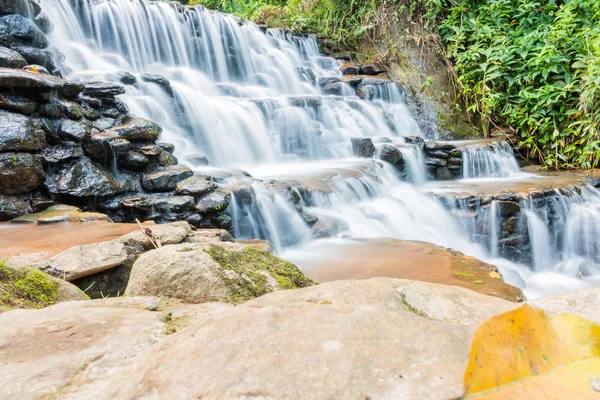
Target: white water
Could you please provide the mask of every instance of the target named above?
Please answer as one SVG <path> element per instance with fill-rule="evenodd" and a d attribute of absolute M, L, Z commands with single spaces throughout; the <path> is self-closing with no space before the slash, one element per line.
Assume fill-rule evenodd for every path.
<path fill-rule="evenodd" d="M 564 229 L 557 229 L 536 209 L 527 210 L 525 225 L 533 243 L 534 269 L 497 258 L 497 235 L 482 245 L 474 236 L 477 226 L 464 226 L 438 201 L 419 191 L 427 176 L 422 153 L 414 146 L 402 147 L 412 185 L 401 181 L 389 165 L 371 160 L 348 159 L 351 154 L 350 137 L 378 137 L 420 136 L 420 132 L 404 103 L 402 94 L 393 83 L 374 84 L 372 100 L 364 101 L 355 96 L 327 96 L 310 80 L 339 75 L 336 61 L 320 55 L 314 37 L 293 37 L 280 30 L 263 33 L 257 26 L 247 23 L 240 26 L 235 18 L 200 8 L 186 9 L 166 3 L 150 3 L 145 0 L 41 0 L 42 6 L 57 27 L 50 37 L 52 44 L 65 54 L 70 78 L 110 78 L 118 71 L 133 72 L 138 78 L 137 86 L 127 86 L 123 99 L 134 114 L 156 121 L 164 127 L 163 140 L 175 144 L 178 158 L 194 168 L 193 157 L 199 153 L 207 156 L 212 166 L 245 168 L 257 179 L 297 180 L 316 186 L 309 202 L 303 199 L 296 206 L 283 194 L 261 182 L 246 178 L 229 180 L 232 185 L 249 181 L 257 202 L 248 206 L 233 200 L 229 212 L 235 217 L 233 230 L 241 236 L 268 238 L 284 257 L 288 255 L 301 264 L 317 255 L 311 253 L 312 233 L 299 211 L 333 222 L 340 236 L 365 238 L 386 237 L 425 241 L 456 249 L 499 265 L 508 282 L 524 288 L 527 296 L 532 297 L 596 284 L 600 273 L 600 247 L 596 242 L 600 221 L 600 195 L 591 189 L 577 199 L 566 200 L 560 218 Z M 518 176 L 519 168 L 509 147 L 501 144 L 465 151 L 464 178 L 501 178 Z M 170 80 L 173 96 L 156 84 L 142 81 L 141 73 L 160 73 Z M 490 224 L 495 227 L 499 222 L 494 210 Z"/>

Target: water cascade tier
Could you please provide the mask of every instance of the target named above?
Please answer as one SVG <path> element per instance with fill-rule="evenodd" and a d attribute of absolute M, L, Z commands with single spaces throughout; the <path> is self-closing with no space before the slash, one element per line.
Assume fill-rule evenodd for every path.
<path fill-rule="evenodd" d="M 100 196 L 99 203 L 117 220 L 129 220 L 135 208 L 146 207 L 144 217 L 164 218 L 165 213 L 193 207 L 224 213 L 218 217 L 239 239 L 267 238 L 279 254 L 306 269 L 314 265 L 327 265 L 328 249 L 356 245 L 357 239 L 389 238 L 428 242 L 451 248 L 498 266 L 508 283 L 520 287 L 529 298 L 583 287 L 600 285 L 600 195 L 589 175 L 548 176 L 521 171 L 509 144 L 500 140 L 446 141 L 424 136 L 406 104 L 402 87 L 377 68 L 359 68 L 322 55 L 314 35 L 297 36 L 281 29 L 265 29 L 231 16 L 196 7 L 184 7 L 173 3 L 121 0 L 41 0 L 41 8 L 54 28 L 48 35 L 49 50 L 54 56 L 51 66 L 71 82 L 87 82 L 83 95 L 107 91 L 113 84 L 113 95 L 128 109 L 127 126 L 152 122 L 162 127 L 160 141 L 171 143 L 145 152 L 168 150 L 180 163 L 164 161 L 153 174 L 143 176 L 138 201 L 126 194 Z M 105 112 L 95 125 L 95 133 L 133 132 L 109 120 L 111 116 Z M 104 163 L 115 174 L 123 174 L 122 157 L 116 157 L 114 163 Z M 200 227 L 208 220 L 191 212 L 183 215 Z M 118 138 L 109 135 L 111 149 L 119 149 Z M 105 82 L 94 90 L 89 81 Z M 139 161 L 129 156 L 129 167 Z M 164 193 L 175 189 L 177 196 Z"/>

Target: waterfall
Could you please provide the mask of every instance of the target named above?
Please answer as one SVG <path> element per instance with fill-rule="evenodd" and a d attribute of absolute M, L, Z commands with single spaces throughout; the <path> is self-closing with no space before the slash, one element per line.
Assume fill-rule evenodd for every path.
<path fill-rule="evenodd" d="M 498 265 L 508 282 L 522 287 L 531 298 L 553 292 L 596 284 L 600 275 L 600 194 L 592 187 L 558 193 L 542 206 L 534 200 L 499 200 L 438 198 L 429 191 L 428 174 L 435 168 L 445 169 L 445 160 L 432 159 L 438 164 L 426 165 L 422 147 L 401 138 L 422 135 L 406 104 L 403 90 L 392 81 L 370 77 L 353 78 L 340 74 L 340 61 L 321 55 L 316 38 L 310 35 L 295 36 L 282 29 L 264 30 L 255 25 L 202 7 L 185 7 L 172 3 L 137 0 L 40 0 L 43 9 L 55 25 L 49 41 L 65 58 L 63 73 L 73 80 L 102 79 L 125 83 L 126 94 L 120 97 L 134 115 L 152 120 L 163 126 L 162 140 L 175 144 L 178 161 L 196 170 L 206 170 L 206 158 L 212 167 L 245 169 L 251 176 L 236 174 L 219 183 L 233 194 L 229 209 L 236 238 L 267 238 L 282 256 L 309 252 L 315 238 L 393 238 L 424 241 L 455 249 Z M 524 178 L 510 146 L 505 142 L 468 146 L 462 150 L 463 178 L 495 184 Z M 386 137 L 402 154 L 404 169 L 402 176 L 387 163 L 371 159 L 351 159 L 353 137 Z M 519 264 L 507 260 L 507 241 L 524 254 Z M 505 222 L 503 213 L 508 206 L 519 208 L 519 216 Z"/>
<path fill-rule="evenodd" d="M 509 144 L 505 142 L 499 142 L 481 146 L 468 147 L 463 153 L 463 178 L 467 179 L 472 178 L 482 178 L 487 177 L 504 178 L 513 176 L 520 173 L 520 169 Z"/>

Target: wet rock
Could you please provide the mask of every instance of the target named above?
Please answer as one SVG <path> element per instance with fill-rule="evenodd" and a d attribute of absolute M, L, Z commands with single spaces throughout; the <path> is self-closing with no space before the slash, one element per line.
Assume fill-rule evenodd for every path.
<path fill-rule="evenodd" d="M 42 66 L 49 71 L 53 73 L 57 73 L 59 71 L 56 64 L 55 57 L 54 53 L 46 49 L 39 49 L 34 47 L 16 44 L 12 44 L 11 48 L 19 53 L 24 57 L 28 64 L 33 65 L 38 65 Z"/>
<path fill-rule="evenodd" d="M 54 30 L 54 26 L 53 24 L 45 12 L 42 11 L 35 17 L 34 22 L 40 29 L 44 34 L 48 34 L 50 33 Z"/>
<path fill-rule="evenodd" d="M 327 84 L 323 89 L 324 93 L 330 95 L 336 95 L 338 96 L 343 94 L 345 90 L 345 84 L 341 82 L 332 82 L 334 83 Z"/>
<path fill-rule="evenodd" d="M 147 168 L 150 162 L 147 156 L 141 153 L 134 151 L 128 151 L 127 153 L 119 158 L 119 164 L 125 168 L 129 170 L 136 171 L 142 171 Z"/>
<path fill-rule="evenodd" d="M 63 141 L 57 145 L 45 147 L 40 154 L 45 163 L 50 164 L 54 164 L 62 162 L 67 160 L 81 157 L 84 155 L 83 150 L 81 144 L 71 142 Z"/>
<path fill-rule="evenodd" d="M 202 214 L 224 211 L 230 203 L 231 199 L 231 193 L 221 190 L 216 190 L 204 195 L 197 203 L 196 206 L 196 210 Z"/>
<path fill-rule="evenodd" d="M 98 81 L 89 81 L 84 83 L 84 88 L 82 93 L 86 96 L 92 97 L 96 97 L 104 99 L 108 99 L 113 98 L 118 95 L 124 94 L 125 90 L 123 86 L 118 84 L 106 82 Z"/>
<path fill-rule="evenodd" d="M 354 64 L 347 63 L 340 66 L 339 69 L 342 73 L 344 75 L 358 75 L 359 73 L 359 68 L 358 66 Z"/>
<path fill-rule="evenodd" d="M 128 254 L 124 244 L 115 240 L 80 246 L 73 247 L 47 260 L 31 265 L 31 267 L 39 269 L 53 276 L 66 280 L 70 282 L 77 279 L 110 269 L 114 268 L 124 263 L 128 258 Z"/>
<path fill-rule="evenodd" d="M 292 106 L 301 107 L 311 107 L 316 108 L 322 105 L 323 99 L 319 96 L 289 96 L 288 100 Z"/>
<path fill-rule="evenodd" d="M 376 91 L 374 86 L 368 85 L 357 88 L 356 92 L 359 98 L 360 98 L 367 101 L 372 99 L 375 95 Z"/>
<path fill-rule="evenodd" d="M 436 158 L 441 158 L 445 159 L 449 158 L 449 153 L 445 151 L 441 150 L 427 150 L 426 153 L 428 156 Z"/>
<path fill-rule="evenodd" d="M 11 68 L 20 69 L 26 66 L 27 64 L 26 60 L 19 53 L 4 46 L 0 46 L 0 68 Z"/>
<path fill-rule="evenodd" d="M 60 204 L 58 205 L 52 205 L 39 212 L 23 215 L 13 220 L 12 223 L 36 223 L 41 225 L 46 224 L 50 224 L 64 222 L 79 222 L 102 221 L 107 221 L 108 217 L 104 214 L 92 212 L 84 212 L 80 209 L 76 207 L 67 205 Z"/>
<path fill-rule="evenodd" d="M 410 136 L 405 138 L 406 143 L 411 144 L 413 144 L 420 148 L 422 150 L 426 149 L 425 148 L 425 141 L 422 137 L 416 136 Z"/>
<path fill-rule="evenodd" d="M 64 119 L 60 125 L 58 132 L 59 137 L 67 140 L 76 142 L 81 143 L 88 139 L 92 131 L 92 126 L 89 122 L 84 120 L 79 122 L 78 121 L 68 120 Z"/>
<path fill-rule="evenodd" d="M 193 176 L 193 172 L 189 168 L 183 167 L 166 167 L 166 168 L 147 174 L 142 177 L 142 186 L 145 190 L 162 192 L 163 191 L 170 191 L 175 189 L 177 184 L 182 181 Z"/>
<path fill-rule="evenodd" d="M 172 154 L 161 149 L 160 149 L 157 160 L 159 166 L 167 167 L 170 166 L 174 166 L 178 165 L 178 161 L 176 157 Z M 198 165 L 205 165 L 203 164 L 195 164 Z"/>
<path fill-rule="evenodd" d="M 128 85 L 135 85 L 137 82 L 137 78 L 132 74 L 126 71 L 120 71 L 115 74 L 115 78 L 120 82 L 123 84 Z"/>
<path fill-rule="evenodd" d="M 316 75 L 312 69 L 307 67 L 298 67 L 298 71 L 302 80 L 311 84 L 311 85 L 315 85 L 316 81 Z"/>
<path fill-rule="evenodd" d="M 198 153 L 190 153 L 185 155 L 185 160 L 190 163 L 194 166 L 204 166 L 209 165 L 209 161 L 208 161 L 207 157 L 202 154 Z"/>
<path fill-rule="evenodd" d="M 23 195 L 0 195 L 0 221 L 8 221 L 13 219 L 21 215 L 33 212 L 32 206 L 27 196 Z"/>
<path fill-rule="evenodd" d="M 425 162 L 427 166 L 433 166 L 437 167 L 438 166 L 442 167 L 447 165 L 447 160 L 438 158 L 427 158 L 426 157 Z"/>
<path fill-rule="evenodd" d="M 116 122 L 116 120 L 112 118 L 102 117 L 103 118 L 99 118 L 93 122 L 92 126 L 97 132 L 101 132 L 106 131 L 110 129 L 115 126 Z"/>
<path fill-rule="evenodd" d="M 81 105 L 84 114 L 84 118 L 88 120 L 93 122 L 96 121 L 101 118 L 101 114 L 96 110 L 94 109 L 84 102 L 83 101 Z"/>
<path fill-rule="evenodd" d="M 104 110 L 100 112 L 100 114 L 105 117 L 116 119 L 120 117 L 121 115 L 120 111 L 115 108 L 109 108 Z"/>
<path fill-rule="evenodd" d="M 521 206 L 517 202 L 509 201 L 497 201 L 496 204 L 499 214 L 502 219 L 507 219 L 521 212 Z"/>
<path fill-rule="evenodd" d="M 317 81 L 319 86 L 323 88 L 324 87 L 328 85 L 328 84 L 340 82 L 340 77 L 334 76 L 325 76 L 323 77 L 319 77 Z"/>
<path fill-rule="evenodd" d="M 165 151 L 172 154 L 175 150 L 175 146 L 173 144 L 164 142 L 159 142 L 161 143 L 156 143 L 156 145 Z"/>
<path fill-rule="evenodd" d="M 102 107 L 103 103 L 103 100 L 99 98 L 91 97 L 83 95 L 79 97 L 80 102 L 96 110 L 98 110 Z"/>
<path fill-rule="evenodd" d="M 268 253 L 249 246 L 225 242 L 216 242 L 212 243 L 185 243 L 164 247 L 142 254 L 134 264 L 126 292 L 127 296 L 153 295 L 177 298 L 190 303 L 199 303 L 215 301 L 237 303 L 271 292 L 285 289 L 310 286 L 314 283 L 303 275 L 297 267 Z"/>
<path fill-rule="evenodd" d="M 462 165 L 463 161 L 462 158 L 458 157 L 450 157 L 448 160 L 449 163 L 455 165 Z"/>
<path fill-rule="evenodd" d="M 200 196 L 208 193 L 215 190 L 218 186 L 218 185 L 202 176 L 195 175 L 180 182 L 176 185 L 176 191 L 178 194 L 185 195 Z"/>
<path fill-rule="evenodd" d="M 341 83 L 344 83 L 348 85 L 353 88 L 356 88 L 364 82 L 364 78 L 362 76 L 354 75 L 344 75 L 340 80 Z"/>
<path fill-rule="evenodd" d="M 322 238 L 327 238 L 334 237 L 340 233 L 349 229 L 349 227 L 346 222 L 341 219 L 333 217 L 325 216 L 321 216 L 312 226 L 312 231 L 313 237 L 317 239 Z"/>
<path fill-rule="evenodd" d="M 379 158 L 384 161 L 394 165 L 399 162 L 402 158 L 402 154 L 399 149 L 391 145 L 387 144 L 379 145 L 378 154 Z"/>
<path fill-rule="evenodd" d="M 45 175 L 40 156 L 27 153 L 0 153 L 0 194 L 14 194 L 25 193 L 38 187 L 44 179 Z"/>
<path fill-rule="evenodd" d="M 35 111 L 37 107 L 36 103 L 24 97 L 16 95 L 8 94 L 0 94 L 0 108 L 8 111 L 12 111 L 20 114 L 29 115 Z"/>
<path fill-rule="evenodd" d="M 52 76 L 40 74 L 19 70 L 7 68 L 0 68 L 0 89 L 6 90 L 21 89 L 34 89 L 41 92 L 49 92 L 53 90 L 61 91 L 64 87 L 66 82 L 62 79 Z"/>
<path fill-rule="evenodd" d="M 371 138 L 351 138 L 353 154 L 358 157 L 372 157 L 375 153 L 376 149 Z"/>
<path fill-rule="evenodd" d="M 38 3 L 34 1 L 28 0 L 0 0 L 0 15 L 18 14 L 25 17 L 29 18 L 33 18 L 38 15 L 41 9 Z"/>
<path fill-rule="evenodd" d="M 149 157 L 157 157 L 161 154 L 163 150 L 158 146 L 153 144 L 133 143 L 132 144 L 135 150 Z"/>
<path fill-rule="evenodd" d="M 32 152 L 42 150 L 46 144 L 44 132 L 34 120 L 25 116 L 0 110 L 0 152 L 10 152 L 19 151 Z M 0 97 L 0 104 L 2 100 Z"/>
<path fill-rule="evenodd" d="M 0 42 L 11 43 L 19 43 L 32 46 L 40 49 L 48 47 L 49 43 L 43 32 L 29 19 L 21 15 L 15 14 L 7 15 L 0 18 Z"/>
<path fill-rule="evenodd" d="M 237 204 L 244 205 L 250 205 L 256 203 L 256 196 L 254 191 L 251 185 L 237 185 L 235 186 L 228 186 L 227 190 L 228 189 L 231 193 Z"/>
<path fill-rule="evenodd" d="M 457 179 L 457 176 L 455 172 L 454 172 L 450 169 L 446 167 L 441 167 L 436 169 L 435 174 L 435 178 L 438 180 L 452 180 Z"/>
<path fill-rule="evenodd" d="M 133 192 L 138 190 L 136 183 L 132 177 L 122 173 L 117 177 L 85 157 L 49 172 L 45 184 L 49 193 L 70 195 L 76 197 L 106 197 L 115 195 L 126 192 Z"/>
<path fill-rule="evenodd" d="M 88 155 L 94 159 L 107 161 L 110 160 L 111 162 L 119 155 L 125 154 L 130 150 L 131 146 L 130 142 L 113 132 L 105 132 L 101 133 L 97 133 L 87 137 L 84 143 L 84 147 Z"/>
<path fill-rule="evenodd" d="M 177 221 L 185 220 L 195 212 L 195 199 L 191 196 L 178 196 L 171 193 L 155 193 L 147 195 L 123 195 L 115 197 L 105 201 L 100 204 L 102 210 L 109 214 L 112 219 L 117 222 L 134 222 L 136 218 L 140 220 L 153 220 L 158 223 Z"/>
<path fill-rule="evenodd" d="M 170 89 L 171 85 L 168 79 L 163 76 L 158 74 L 142 73 L 140 77 L 142 81 L 147 82 L 154 83 L 164 88 L 165 89 Z"/>
<path fill-rule="evenodd" d="M 112 130 L 124 138 L 130 141 L 134 141 L 155 142 L 159 137 L 162 131 L 161 127 L 153 122 L 142 118 L 133 117 L 129 117 L 124 120 L 122 125 L 113 127 Z"/>
<path fill-rule="evenodd" d="M 374 63 L 366 63 L 368 64 L 363 64 L 360 66 L 359 73 L 362 75 L 379 75 L 386 72 L 386 71 L 378 66 Z"/>

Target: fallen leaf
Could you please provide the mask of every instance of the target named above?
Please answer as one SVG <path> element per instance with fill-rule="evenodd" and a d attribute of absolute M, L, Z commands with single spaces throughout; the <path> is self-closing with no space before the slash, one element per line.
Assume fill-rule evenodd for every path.
<path fill-rule="evenodd" d="M 482 280 L 475 280 L 471 282 L 474 284 L 482 284 L 486 283 Z"/>
<path fill-rule="evenodd" d="M 600 394 L 594 389 L 594 382 L 600 378 L 600 326 L 588 320 L 572 315 L 560 315 L 548 316 L 542 311 L 526 305 L 520 308 L 494 317 L 482 323 L 476 330 L 464 381 L 466 399 L 600 399 Z"/>

